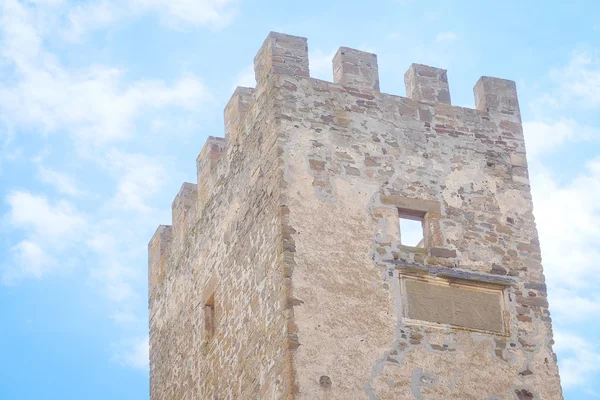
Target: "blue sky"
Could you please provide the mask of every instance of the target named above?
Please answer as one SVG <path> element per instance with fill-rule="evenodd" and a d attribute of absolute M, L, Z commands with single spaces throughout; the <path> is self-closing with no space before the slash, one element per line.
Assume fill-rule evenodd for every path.
<path fill-rule="evenodd" d="M 593 0 L 568 2 L 399 0 L 373 2 L 323 1 L 273 2 L 254 0 L 0 0 L 0 301 L 2 356 L 0 366 L 0 399 L 148 399 L 147 334 L 147 244 L 157 225 L 170 222 L 170 204 L 183 181 L 195 182 L 195 159 L 208 135 L 223 135 L 222 110 L 236 85 L 253 85 L 252 59 L 270 30 L 308 37 L 312 77 L 332 80 L 331 59 L 340 45 L 378 53 L 382 92 L 404 95 L 403 75 L 413 61 L 447 69 L 454 105 L 474 107 L 472 88 L 481 74 L 516 80 L 524 122 L 536 218 L 540 233 L 561 373 L 566 399 L 600 399 L 600 322 L 600 120 L 600 4 Z"/>

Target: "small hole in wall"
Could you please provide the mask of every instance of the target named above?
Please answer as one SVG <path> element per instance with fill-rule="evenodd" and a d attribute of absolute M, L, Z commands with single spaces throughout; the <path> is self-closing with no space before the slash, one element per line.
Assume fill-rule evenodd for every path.
<path fill-rule="evenodd" d="M 215 329 L 215 313 L 214 296 L 211 296 L 207 301 L 204 306 L 204 327 L 206 338 L 209 339 L 213 337 Z"/>
<path fill-rule="evenodd" d="M 401 212 L 399 216 L 400 236 L 400 241 L 402 245 L 406 246 L 423 248 L 425 247 L 424 232 L 424 224 L 423 217 L 412 215 L 404 214 Z"/>
<path fill-rule="evenodd" d="M 322 388 L 327 389 L 331 388 L 332 384 L 332 382 L 329 376 L 321 376 L 319 380 L 319 384 L 320 384 Z"/>

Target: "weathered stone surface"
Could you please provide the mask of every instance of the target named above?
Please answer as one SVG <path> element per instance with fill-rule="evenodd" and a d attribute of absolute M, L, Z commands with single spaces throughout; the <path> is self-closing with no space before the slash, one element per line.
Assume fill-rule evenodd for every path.
<path fill-rule="evenodd" d="M 198 159 L 198 185 L 186 184 L 174 203 L 173 226 L 160 226 L 149 245 L 150 383 L 152 400 L 163 399 L 498 399 L 531 398 L 549 400 L 562 399 L 537 234 L 528 179 L 524 140 L 514 81 L 483 77 L 475 87 L 476 109 L 451 106 L 445 70 L 424 66 L 412 67 L 407 76 L 408 98 L 378 92 L 375 71 L 367 53 L 350 54 L 334 83 L 309 78 L 307 39 L 271 32 L 255 59 L 256 89 L 237 89 L 225 112 L 226 139 L 210 137 Z M 470 319 L 443 312 L 444 302 L 429 313 L 405 314 L 402 281 L 406 276 L 428 282 L 445 282 L 451 293 L 438 293 L 436 299 L 472 299 L 489 287 L 499 288 L 502 313 L 490 305 L 483 316 L 469 310 Z M 398 218 L 402 213 L 423 218 L 424 248 L 407 247 L 401 244 Z M 423 301 L 431 291 L 429 286 L 412 292 L 408 301 Z M 488 296 L 475 305 L 495 303 Z"/>
<path fill-rule="evenodd" d="M 478 290 L 477 288 L 457 285 L 449 285 L 445 282 L 439 283 L 426 282 L 410 279 L 403 279 L 404 290 L 403 297 L 406 303 L 405 314 L 407 318 L 460 327 L 468 329 L 495 332 L 501 334 L 505 333 L 505 322 L 502 313 L 502 306 L 503 298 L 501 290 Z"/>
<path fill-rule="evenodd" d="M 435 247 L 430 249 L 430 254 L 435 257 L 449 258 L 453 258 L 457 256 L 456 251 L 442 248 L 435 248 Z"/>
<path fill-rule="evenodd" d="M 351 87 L 358 89 L 373 90 L 379 91 L 379 80 L 377 58 L 375 54 L 365 52 L 358 50 L 345 47 L 341 47 L 334 56 L 333 63 L 333 75 L 335 83 Z"/>
<path fill-rule="evenodd" d="M 447 71 L 442 69 L 432 67 L 420 64 L 412 64 L 405 76 L 406 93 L 408 97 L 414 100 L 425 102 L 451 104 L 450 94 L 447 76 Z M 422 111 L 418 112 L 422 115 Z"/>

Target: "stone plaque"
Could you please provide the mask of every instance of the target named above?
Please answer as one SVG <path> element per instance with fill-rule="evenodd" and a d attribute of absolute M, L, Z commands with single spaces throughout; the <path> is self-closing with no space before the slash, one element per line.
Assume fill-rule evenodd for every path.
<path fill-rule="evenodd" d="M 429 282 L 412 279 L 403 279 L 403 288 L 405 303 L 405 317 L 412 319 L 456 326 L 468 329 L 501 333 L 505 333 L 502 302 L 503 298 L 501 289 L 480 289 L 466 285 L 446 284 L 434 282 Z"/>

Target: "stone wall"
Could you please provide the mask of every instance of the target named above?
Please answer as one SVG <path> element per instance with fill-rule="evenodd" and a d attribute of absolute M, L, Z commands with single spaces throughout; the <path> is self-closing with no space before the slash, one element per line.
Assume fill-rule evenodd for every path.
<path fill-rule="evenodd" d="M 228 142 L 219 138 L 209 138 L 198 159 L 198 185 L 185 183 L 173 203 L 173 226 L 160 226 L 149 245 L 150 373 L 151 399 L 165 399 L 286 398 L 292 388 L 285 312 L 286 288 L 282 268 L 283 249 L 279 200 L 281 196 L 277 129 L 273 124 L 273 96 L 266 95 L 249 106 L 247 99 L 252 97 L 253 89 L 241 88 L 234 93 L 225 113 Z M 240 126 L 240 115 L 247 115 L 256 123 Z"/>
<path fill-rule="evenodd" d="M 474 86 L 476 109 L 452 106 L 447 71 L 413 63 L 405 77 L 408 98 L 380 93 L 376 55 L 342 47 L 333 59 L 334 83 L 310 78 L 306 39 L 271 32 L 255 59 L 257 89 L 238 88 L 225 110 L 226 141 L 210 137 L 198 160 L 198 185 L 185 184 L 173 204 L 173 227 L 160 227 L 149 245 L 151 399 L 267 398 L 330 399 L 562 399 L 537 233 L 534 220 L 516 86 L 513 81 L 484 77 Z M 403 215 L 422 220 L 424 235 L 423 247 L 403 246 L 398 217 Z"/>

